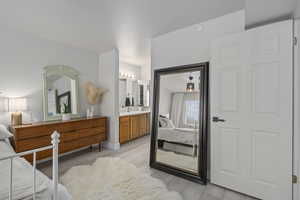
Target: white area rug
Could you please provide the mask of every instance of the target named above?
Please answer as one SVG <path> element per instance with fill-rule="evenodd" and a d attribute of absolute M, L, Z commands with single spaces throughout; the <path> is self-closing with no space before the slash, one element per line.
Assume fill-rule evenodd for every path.
<path fill-rule="evenodd" d="M 176 192 L 169 192 L 164 183 L 158 179 L 156 179 L 145 173 L 140 172 L 135 166 L 119 158 L 112 158 L 108 157 L 106 158 L 99 158 L 93 165 L 81 166 L 77 166 L 70 169 L 61 179 L 62 182 L 73 197 L 74 200 L 147 200 L 182 200 L 181 196 Z"/>

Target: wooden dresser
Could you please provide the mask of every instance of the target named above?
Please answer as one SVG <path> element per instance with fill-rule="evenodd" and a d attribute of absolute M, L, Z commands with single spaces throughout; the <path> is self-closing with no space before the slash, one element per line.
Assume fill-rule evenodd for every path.
<path fill-rule="evenodd" d="M 144 136 L 150 133 L 150 114 L 148 113 L 145 113 L 141 114 L 131 115 L 125 116 L 121 116 L 119 119 L 119 138 L 120 144 L 122 144 L 137 138 L 140 137 Z"/>
<path fill-rule="evenodd" d="M 14 146 L 17 153 L 38 148 L 46 146 L 51 145 L 51 135 L 54 131 L 58 131 L 60 135 L 59 153 L 64 153 L 78 149 L 86 146 L 90 146 L 94 144 L 99 144 L 99 151 L 101 147 L 101 142 L 106 140 L 107 136 L 107 117 L 95 117 L 93 118 L 81 118 L 75 119 L 68 121 L 63 121 L 43 122 L 30 125 L 12 126 L 11 130 L 14 135 Z M 37 153 L 37 160 L 44 159 L 52 156 L 52 150 L 48 150 Z M 32 155 L 24 157 L 29 161 L 32 161 Z"/>

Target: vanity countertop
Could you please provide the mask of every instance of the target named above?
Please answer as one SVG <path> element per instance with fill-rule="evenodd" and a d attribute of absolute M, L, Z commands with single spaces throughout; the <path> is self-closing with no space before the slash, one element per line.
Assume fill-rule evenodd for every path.
<path fill-rule="evenodd" d="M 122 117 L 123 116 L 127 116 L 136 115 L 150 113 L 150 111 L 131 111 L 129 112 L 120 112 L 119 116 Z"/>

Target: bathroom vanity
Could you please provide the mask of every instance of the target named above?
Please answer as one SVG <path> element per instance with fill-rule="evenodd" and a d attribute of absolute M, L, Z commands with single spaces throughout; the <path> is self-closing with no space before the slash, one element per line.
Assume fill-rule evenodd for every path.
<path fill-rule="evenodd" d="M 120 113 L 119 124 L 119 136 L 120 144 L 123 144 L 130 141 L 135 139 L 146 135 L 150 133 L 150 112 L 148 111 L 133 111 L 131 112 L 126 112 Z"/>

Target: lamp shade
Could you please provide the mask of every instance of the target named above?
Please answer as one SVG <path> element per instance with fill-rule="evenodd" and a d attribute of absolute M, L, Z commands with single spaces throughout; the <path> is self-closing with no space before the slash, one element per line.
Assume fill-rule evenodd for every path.
<path fill-rule="evenodd" d="M 27 99 L 25 98 L 10 98 L 9 101 L 9 111 L 12 112 L 17 112 L 26 111 L 27 109 Z"/>
<path fill-rule="evenodd" d="M 0 97 L 0 112 L 7 112 L 8 110 L 8 98 L 2 97 Z"/>

